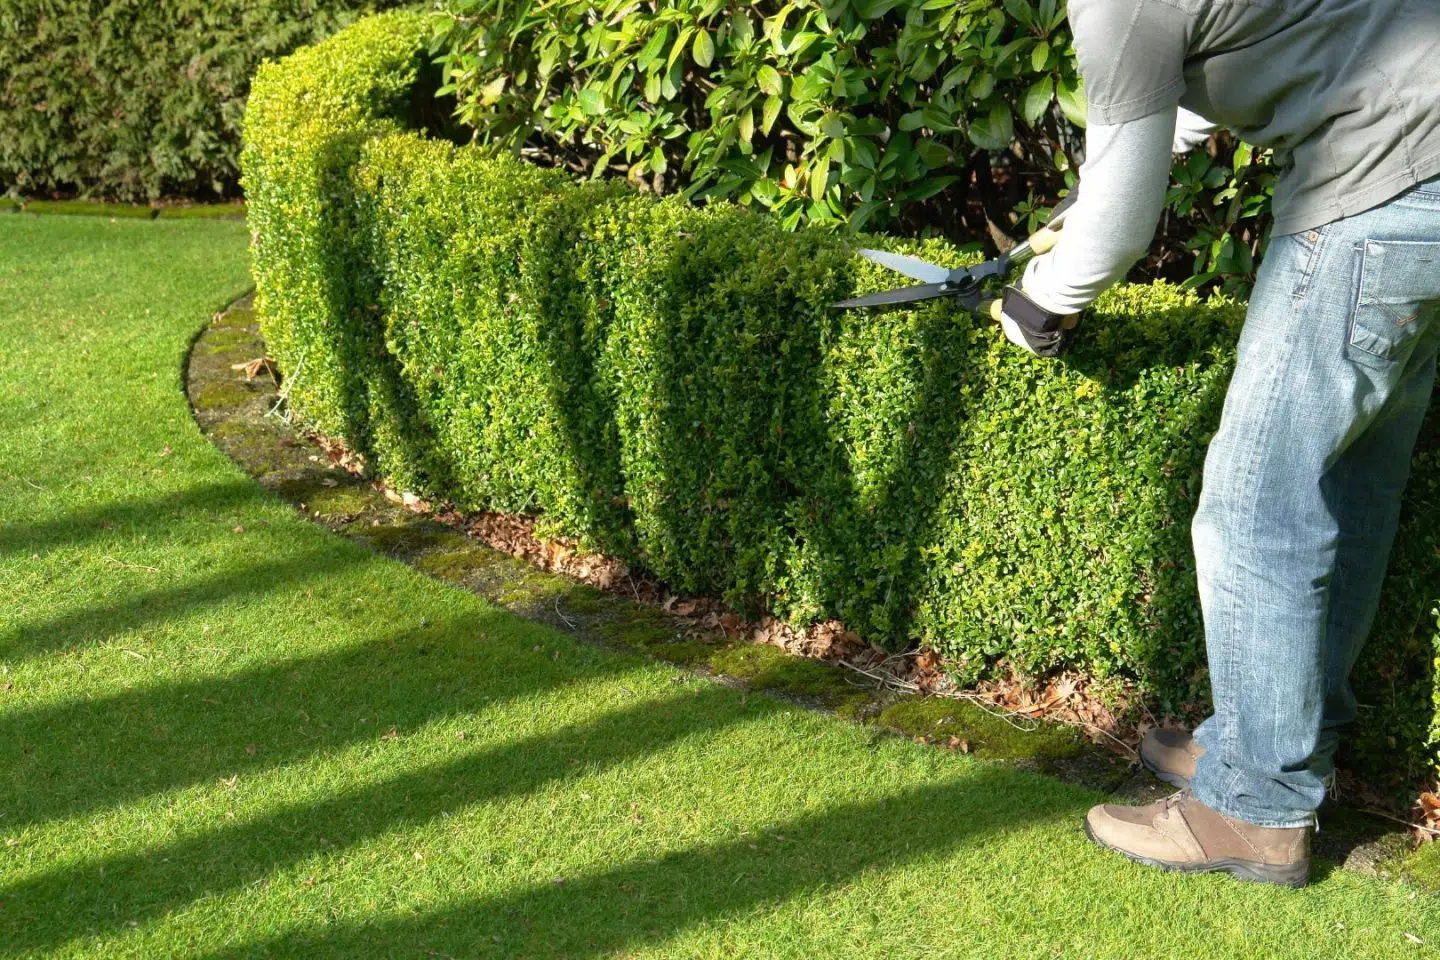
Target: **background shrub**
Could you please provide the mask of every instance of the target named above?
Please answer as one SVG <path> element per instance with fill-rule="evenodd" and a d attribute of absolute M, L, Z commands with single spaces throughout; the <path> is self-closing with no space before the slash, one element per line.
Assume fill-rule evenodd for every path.
<path fill-rule="evenodd" d="M 696 200 L 730 200 L 773 210 L 788 229 L 810 224 L 975 240 L 993 228 L 1028 231 L 1072 182 L 1082 153 L 1085 104 L 1062 0 L 766 0 L 665 0 L 644 4 L 582 0 L 441 0 L 433 47 L 459 100 L 458 116 L 480 141 L 591 176 L 616 171 L 658 193 L 677 192 Z M 1230 292 L 1246 292 L 1265 239 L 1272 174 L 1267 160 L 1226 136 L 1176 164 L 1168 208 L 1147 273 L 1203 284 L 1216 280 Z"/>
<path fill-rule="evenodd" d="M 251 76 L 257 64 L 323 37 L 361 12 L 394 5 L 394 0 L 0 0 L 0 189 L 32 194 L 62 191 L 129 200 L 152 200 L 163 195 L 211 197 L 233 195 L 237 179 L 240 124 Z"/>
<path fill-rule="evenodd" d="M 268 344 L 286 372 L 294 409 L 322 431 L 346 438 L 391 482 L 461 506 L 535 512 L 549 528 L 646 565 L 680 589 L 712 591 L 749 610 L 769 609 L 801 621 L 834 615 L 894 650 L 920 641 L 940 652 L 961 684 L 1003 670 L 1080 669 L 1108 684 L 1134 683 L 1160 712 L 1190 710 L 1208 694 L 1188 532 L 1207 442 L 1217 423 L 1243 305 L 1161 283 L 1118 287 L 1098 302 L 1075 353 L 1061 362 L 1039 362 L 1005 344 L 992 327 L 942 302 L 885 314 L 831 310 L 833 299 L 893 282 L 832 230 L 787 230 L 774 217 L 733 204 L 696 205 L 534 166 L 500 151 L 433 141 L 405 129 L 428 26 L 423 16 L 391 13 L 259 71 L 247 123 L 244 157 L 260 314 Z M 1435 583 L 1440 582 L 1440 428 L 1428 425 L 1377 632 L 1358 673 L 1366 718 L 1352 742 L 1371 777 L 1409 779 L 1437 767 Z M 900 241 L 865 235 L 863 241 L 958 264 L 967 256 L 943 240 Z"/>

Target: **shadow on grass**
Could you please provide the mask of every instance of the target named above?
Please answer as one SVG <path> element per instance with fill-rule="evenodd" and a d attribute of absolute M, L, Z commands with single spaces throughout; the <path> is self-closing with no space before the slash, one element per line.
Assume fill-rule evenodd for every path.
<path fill-rule="evenodd" d="M 543 660 L 525 671 L 515 669 L 520 646 L 487 642 L 485 634 L 497 628 L 530 632 L 553 647 L 554 635 L 502 613 L 463 616 L 372 637 L 358 637 L 344 647 L 315 656 L 289 659 L 226 675 L 135 689 L 92 699 L 62 703 L 0 715 L 0 743 L 17 747 L 0 755 L 0 782 L 15 784 L 0 794 L 0 824 L 8 831 L 90 812 L 240 773 L 252 775 L 376 739 L 392 728 L 407 732 L 441 718 L 466 715 L 539 692 L 616 675 L 632 667 L 630 661 L 612 656 L 577 673 L 574 667 Z"/>
<path fill-rule="evenodd" d="M 161 533 L 173 524 L 190 521 L 195 512 L 229 510 L 242 505 L 261 505 L 273 502 L 256 483 L 247 479 L 242 481 L 215 482 L 197 485 L 182 491 L 108 502 L 51 519 L 0 527 L 0 556 L 15 553 L 29 553 L 78 545 L 100 538 L 115 528 L 141 530 L 148 534 Z"/>
<path fill-rule="evenodd" d="M 195 900 L 239 889 L 314 855 L 334 857 L 370 838 L 420 825 L 467 807 L 520 797 L 554 783 L 611 769 L 696 737 L 711 737 L 731 726 L 786 707 L 761 697 L 742 702 L 736 690 L 705 684 L 695 692 L 660 703 L 650 701 L 586 722 L 483 750 L 454 760 L 357 788 L 340 788 L 318 802 L 279 806 L 255 820 L 214 829 L 140 852 L 94 859 L 0 889 L 5 908 L 0 918 L 0 939 L 12 952 L 42 951 L 86 935 L 116 930 L 181 909 Z M 955 831 L 954 818 L 979 825 L 1040 814 L 1039 790 L 1033 807 L 997 799 L 995 790 L 983 790 L 989 801 L 952 790 L 916 801 L 935 805 L 932 827 Z M 875 811 L 876 824 L 852 825 L 849 813 L 821 821 L 830 846 L 855 847 L 856 868 L 871 861 L 884 862 L 904 851 L 922 852 L 929 847 L 910 834 L 875 841 L 881 812 Z M 711 859 L 728 869 L 758 869 L 759 861 L 722 853 Z M 806 850 L 793 868 L 797 878 L 819 868 L 814 851 Z M 665 868 L 652 880 L 643 880 L 646 869 L 631 873 L 642 885 L 670 886 Z M 1012 773 L 996 771 L 995 776 L 1018 783 Z M 690 869 L 676 863 L 677 874 Z"/>
<path fill-rule="evenodd" d="M 207 954 L 204 960 L 235 960 L 264 957 L 598 957 L 657 944 L 699 924 L 738 920 L 751 913 L 839 890 L 866 873 L 949 855 L 959 848 L 1039 822 L 1077 818 L 1083 803 L 1036 789 L 1018 773 L 990 769 L 983 776 L 913 788 L 877 801 L 853 802 L 777 824 L 763 836 L 694 846 L 557 883 L 551 881 L 409 918 L 295 931 L 261 942 L 244 944 Z"/>
<path fill-rule="evenodd" d="M 246 566 L 236 566 L 210 576 L 191 578 L 172 586 L 135 593 L 120 601 L 82 608 L 47 620 L 19 625 L 7 636 L 0 637 L 0 657 L 14 663 L 79 645 L 94 645 L 119 633 L 159 621 L 192 615 L 202 607 L 240 598 L 260 596 L 271 591 L 294 588 L 373 559 L 365 550 L 351 547 L 336 549 L 337 544 L 329 544 L 325 548 L 305 551 L 287 558 Z"/>
<path fill-rule="evenodd" d="M 115 931 L 179 910 L 198 900 L 239 890 L 312 856 L 335 857 L 371 838 L 419 826 L 467 807 L 518 798 L 559 782 L 612 769 L 696 737 L 713 737 L 731 726 L 786 707 L 761 697 L 742 702 L 736 691 L 709 685 L 664 703 L 646 702 L 601 717 L 357 788 L 340 789 L 318 802 L 281 806 L 252 821 L 227 826 L 139 852 L 99 858 L 0 889 L 2 939 L 10 952 L 44 951 L 84 936 Z M 873 803 L 852 804 L 778 827 L 785 841 L 729 842 L 668 854 L 658 861 L 634 863 L 559 887 L 531 888 L 453 911 L 383 927 L 353 927 L 283 939 L 267 948 L 285 956 L 396 956 L 426 944 L 437 950 L 474 950 L 474 938 L 500 935 L 512 952 L 520 943 L 542 954 L 604 952 L 643 937 L 676 932 L 691 923 L 821 890 L 865 871 L 939 853 L 1011 826 L 1079 811 L 1022 773 L 994 768 L 964 782 L 920 788 Z M 252 956 L 254 947 L 224 956 Z"/>

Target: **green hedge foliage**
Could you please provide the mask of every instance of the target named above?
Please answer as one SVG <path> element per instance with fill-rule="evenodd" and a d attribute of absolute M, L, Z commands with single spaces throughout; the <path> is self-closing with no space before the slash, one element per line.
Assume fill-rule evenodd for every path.
<path fill-rule="evenodd" d="M 250 78 L 257 64 L 325 36 L 360 12 L 395 5 L 391 0 L 6 0 L 0 3 L 0 189 L 38 195 L 55 190 L 129 200 L 152 200 L 162 195 L 228 195 L 237 179 L 240 125 Z"/>
<path fill-rule="evenodd" d="M 1007 345 L 992 326 L 941 302 L 885 314 L 831 310 L 832 300 L 894 282 L 830 230 L 787 231 L 770 215 L 723 202 L 700 207 L 606 182 L 577 183 L 568 175 L 474 146 L 458 147 L 404 129 L 428 24 L 412 14 L 375 17 L 258 73 L 247 121 L 244 159 L 260 316 L 269 346 L 286 372 L 292 407 L 320 430 L 347 438 L 393 483 L 462 507 L 536 513 L 548 529 L 645 565 L 680 589 L 713 592 L 748 610 L 772 610 L 801 621 L 836 616 L 893 650 L 918 640 L 941 652 L 962 684 L 1011 667 L 1032 674 L 1075 667 L 1109 684 L 1135 683 L 1160 710 L 1184 710 L 1208 694 L 1188 529 L 1207 443 L 1217 423 L 1244 305 L 1162 284 L 1120 286 L 1098 302 L 1071 357 L 1041 362 Z M 1360 671 L 1367 720 L 1357 738 L 1373 772 L 1413 777 L 1436 766 L 1435 660 L 1440 644 L 1432 613 L 1440 590 L 1440 438 L 1429 428 L 1379 628 Z M 957 264 L 966 258 L 943 241 L 863 240 Z"/>
<path fill-rule="evenodd" d="M 459 104 L 457 115 L 485 143 L 530 153 L 595 177 L 614 171 L 658 191 L 769 208 L 789 228 L 812 224 L 967 238 L 985 234 L 985 215 L 1003 228 L 1032 228 L 1070 182 L 1080 150 L 1085 102 L 1062 0 L 823 0 L 661 0 L 646 4 L 609 0 L 441 0 L 433 46 Z M 1273 178 L 1268 159 L 1227 138 L 1176 163 L 1156 252 L 1172 274 L 1197 286 L 1216 281 L 1230 290 L 1245 290 L 1265 239 Z"/>

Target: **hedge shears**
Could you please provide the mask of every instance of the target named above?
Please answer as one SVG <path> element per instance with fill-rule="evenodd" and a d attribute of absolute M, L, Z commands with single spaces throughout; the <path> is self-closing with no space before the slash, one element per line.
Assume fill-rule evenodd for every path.
<path fill-rule="evenodd" d="M 951 269 L 912 256 L 862 248 L 860 255 L 884 267 L 923 282 L 917 285 L 872 293 L 832 304 L 838 308 L 892 307 L 935 299 L 954 298 L 968 311 L 1009 323 L 1006 336 L 1040 356 L 1055 356 L 1068 346 L 1074 326 L 1074 317 L 1051 314 L 1030 301 L 1017 286 L 991 290 L 993 280 L 1003 281 L 1013 269 L 1054 248 L 1066 216 L 1080 195 L 1078 184 L 1053 211 L 1043 227 L 1024 241 L 999 256 L 972 267 Z"/>

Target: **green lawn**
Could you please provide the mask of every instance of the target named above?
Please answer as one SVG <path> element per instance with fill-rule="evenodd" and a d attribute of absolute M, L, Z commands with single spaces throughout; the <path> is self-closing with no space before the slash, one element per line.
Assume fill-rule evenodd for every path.
<path fill-rule="evenodd" d="M 1438 902 L 1404 887 L 1325 867 L 1299 892 L 1148 871 L 1090 846 L 1079 818 L 1098 795 L 687 676 L 673 667 L 583 646 L 324 531 L 261 491 L 196 431 L 180 389 L 186 342 L 246 281 L 245 227 L 237 223 L 8 217 L 0 220 L 0 916 L 0 956 L 117 958 L 844 957 L 1407 957 L 1440 955 Z"/>

